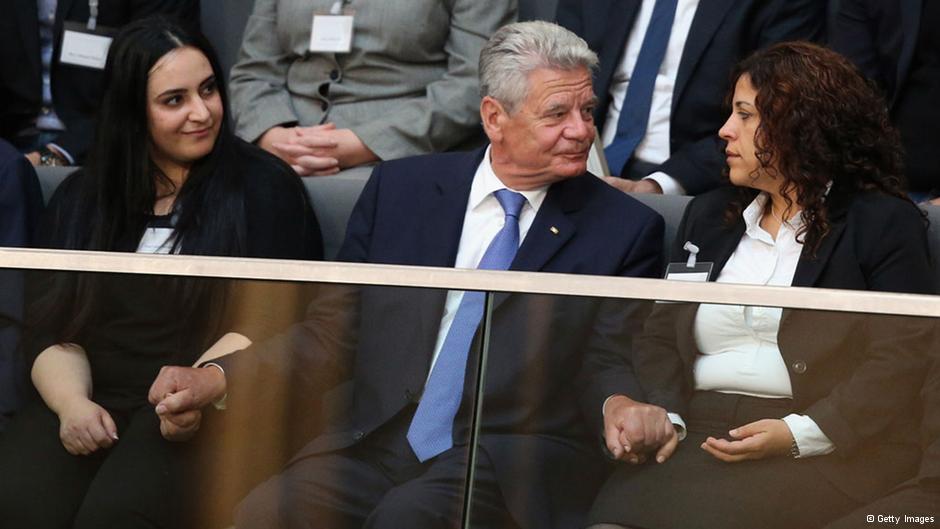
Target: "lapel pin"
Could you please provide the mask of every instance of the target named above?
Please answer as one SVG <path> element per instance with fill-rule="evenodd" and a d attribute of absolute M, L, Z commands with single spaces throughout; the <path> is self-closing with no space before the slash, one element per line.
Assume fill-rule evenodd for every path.
<path fill-rule="evenodd" d="M 557 235 L 559 234 L 559 231 L 557 227 L 553 226 L 549 228 L 552 234 Z"/>

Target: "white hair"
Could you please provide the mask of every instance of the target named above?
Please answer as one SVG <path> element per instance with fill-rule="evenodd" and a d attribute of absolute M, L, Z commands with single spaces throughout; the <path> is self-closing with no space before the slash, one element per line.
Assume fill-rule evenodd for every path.
<path fill-rule="evenodd" d="M 491 37 L 481 51 L 479 63 L 480 89 L 482 97 L 490 96 L 500 102 L 512 114 L 528 94 L 528 76 L 534 69 L 543 68 L 562 70 L 573 70 L 581 68 L 592 70 L 598 65 L 598 57 L 588 46 L 585 41 L 570 31 L 555 24 L 542 21 L 516 22 L 502 27 Z"/>

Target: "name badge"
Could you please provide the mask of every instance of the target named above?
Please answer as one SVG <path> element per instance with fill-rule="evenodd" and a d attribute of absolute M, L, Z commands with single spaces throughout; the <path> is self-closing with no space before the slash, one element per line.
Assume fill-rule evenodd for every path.
<path fill-rule="evenodd" d="M 349 14 L 335 15 L 314 15 L 312 24 L 309 51 L 314 52 L 343 53 L 350 53 L 353 34 L 353 26 L 354 16 Z"/>
<path fill-rule="evenodd" d="M 690 267 L 687 263 L 670 263 L 667 267 L 665 279 L 692 282 L 707 282 L 711 273 L 714 264 L 710 262 L 699 262 Z"/>
<path fill-rule="evenodd" d="M 105 67 L 109 48 L 113 39 L 106 28 L 100 28 L 93 31 L 87 29 L 85 25 L 68 22 L 65 25 L 59 59 L 61 63 L 101 70 Z"/>

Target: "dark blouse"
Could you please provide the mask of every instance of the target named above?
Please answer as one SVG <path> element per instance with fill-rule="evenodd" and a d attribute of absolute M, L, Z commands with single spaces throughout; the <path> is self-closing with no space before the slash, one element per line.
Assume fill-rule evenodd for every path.
<path fill-rule="evenodd" d="M 90 317 L 74 341 L 85 349 L 91 366 L 95 401 L 107 408 L 130 409 L 145 404 L 150 385 L 163 365 L 190 365 L 215 341 L 230 329 L 251 337 L 259 331 L 251 321 L 236 329 L 223 327 L 231 299 L 229 281 L 221 279 L 122 274 L 102 274 L 54 272 L 40 274 L 33 283 L 36 298 L 65 290 L 51 290 L 51 274 L 59 274 L 58 283 L 74 286 L 79 277 L 94 284 Z M 301 181 L 286 165 L 252 146 L 243 143 L 236 151 L 244 156 L 243 163 L 235 165 L 244 169 L 244 200 L 246 243 L 243 257 L 254 257 L 316 260 L 322 258 L 322 242 L 318 224 Z M 61 224 L 76 218 L 76 198 L 86 175 L 80 170 L 66 178 L 49 202 L 40 232 L 39 245 L 50 248 L 65 248 L 67 227 Z M 31 313 L 31 338 L 27 343 L 30 364 L 47 347 L 61 341 L 59 337 L 70 316 L 64 313 L 52 318 L 35 310 Z M 178 253 L 190 254 L 183 239 Z M 76 312 L 87 300 L 74 304 Z M 151 221 L 160 223 L 161 218 L 155 217 Z"/>

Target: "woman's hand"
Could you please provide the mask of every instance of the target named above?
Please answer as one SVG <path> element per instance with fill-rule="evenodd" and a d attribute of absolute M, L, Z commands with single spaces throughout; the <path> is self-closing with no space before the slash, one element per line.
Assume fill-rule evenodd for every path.
<path fill-rule="evenodd" d="M 734 440 L 717 439 L 709 436 L 700 447 L 715 457 L 726 462 L 736 462 L 789 454 L 793 441 L 792 433 L 786 423 L 780 419 L 763 419 L 731 430 L 729 434 Z"/>
<path fill-rule="evenodd" d="M 68 452 L 73 455 L 88 455 L 100 449 L 109 448 L 118 440 L 117 429 L 109 413 L 99 405 L 86 398 L 76 398 L 61 410 L 59 414 L 60 426 L 60 438 L 63 445 Z"/>
<path fill-rule="evenodd" d="M 275 127 L 267 131 L 258 142 L 260 146 L 284 160 L 301 176 L 324 176 L 338 173 L 342 169 L 378 161 L 378 157 L 367 147 L 351 129 L 336 129 L 335 124 L 328 123 L 310 127 L 295 127 L 291 128 Z"/>
<path fill-rule="evenodd" d="M 297 127 L 289 128 L 275 127 L 266 132 L 259 141 L 259 145 L 276 155 L 291 165 L 294 170 L 301 176 L 324 176 L 337 173 L 340 169 L 340 162 L 337 156 L 338 141 L 331 136 L 335 131 L 335 125 L 330 123 L 311 127 Z"/>

